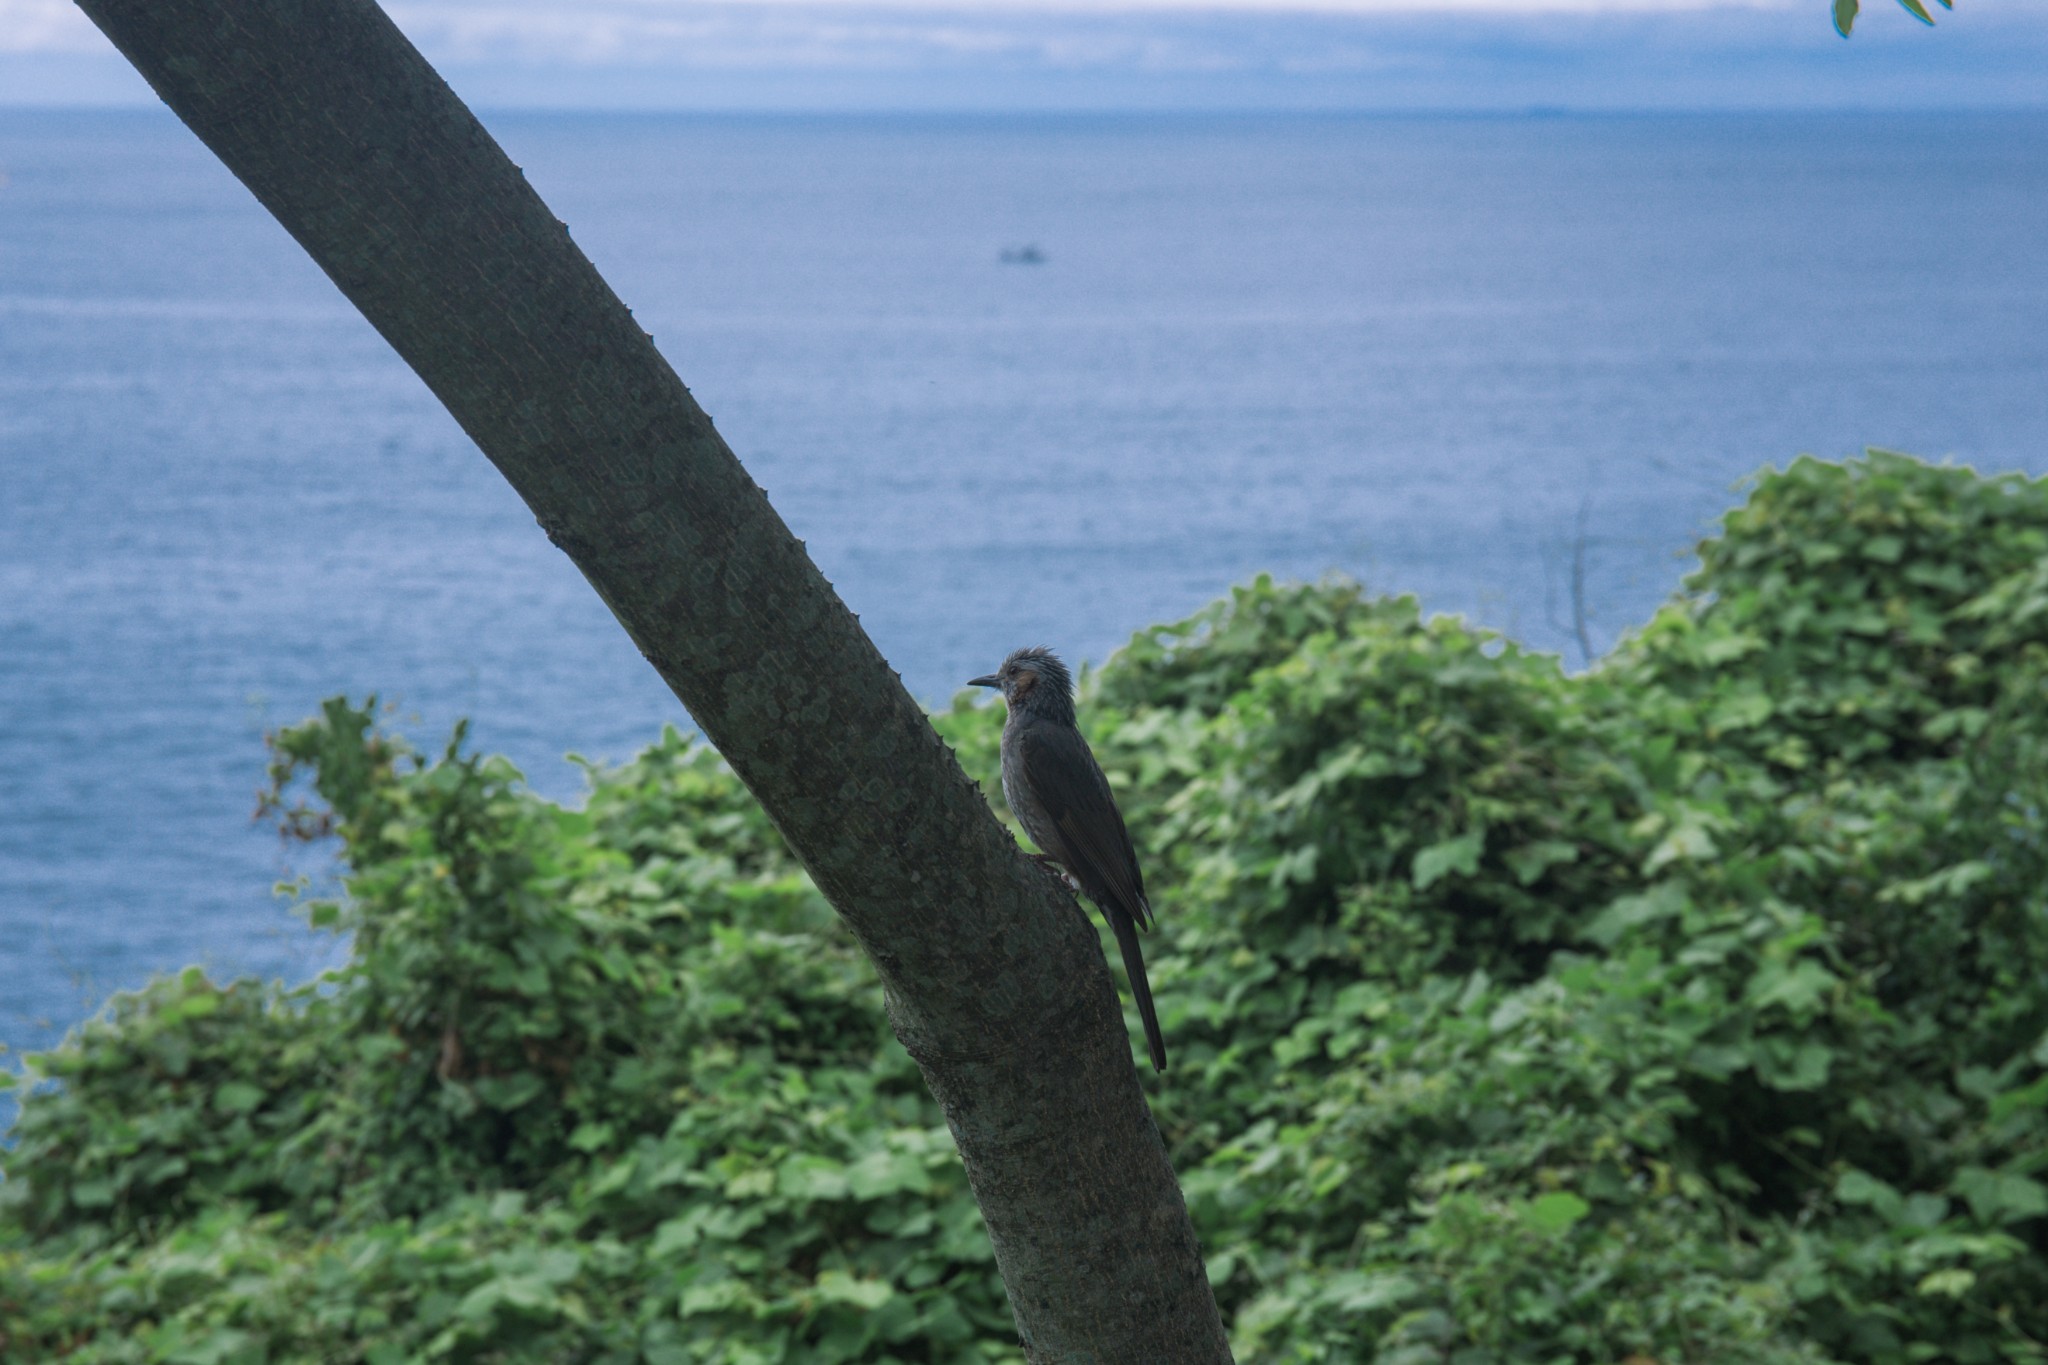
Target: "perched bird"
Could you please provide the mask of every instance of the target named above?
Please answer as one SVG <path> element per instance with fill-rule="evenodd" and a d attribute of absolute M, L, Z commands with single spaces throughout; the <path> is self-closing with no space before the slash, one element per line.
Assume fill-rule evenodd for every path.
<path fill-rule="evenodd" d="M 1031 647 L 1012 652 L 996 673 L 970 680 L 969 685 L 998 688 L 1006 699 L 1007 715 L 1001 742 L 1001 779 L 1006 800 L 1033 841 L 1077 881 L 1082 891 L 1100 907 L 1119 944 L 1155 1070 L 1165 1071 L 1166 1055 L 1145 972 L 1137 931 L 1151 926 L 1152 915 L 1131 841 L 1106 778 L 1077 726 L 1071 676 L 1062 662 L 1045 647 Z"/>

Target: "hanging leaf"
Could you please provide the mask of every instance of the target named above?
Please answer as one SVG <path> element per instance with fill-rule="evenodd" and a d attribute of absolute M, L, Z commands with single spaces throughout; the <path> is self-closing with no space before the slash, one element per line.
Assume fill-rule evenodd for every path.
<path fill-rule="evenodd" d="M 1839 34 L 1846 39 L 1850 33 L 1859 10 L 1859 0 L 1833 0 L 1833 23 Z"/>
<path fill-rule="evenodd" d="M 1899 0 L 1902 6 L 1925 24 L 1932 26 L 1935 22 L 1921 0 Z"/>

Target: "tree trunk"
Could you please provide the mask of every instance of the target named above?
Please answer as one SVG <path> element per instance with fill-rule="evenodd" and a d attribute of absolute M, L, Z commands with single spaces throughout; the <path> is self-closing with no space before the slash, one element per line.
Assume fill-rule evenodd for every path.
<path fill-rule="evenodd" d="M 1029 1359 L 1075 1365 L 1201 1365 L 1230 1357 L 1181 1194 L 1137 1081 L 1121 1013 L 1095 933 L 1053 879 L 1023 858 L 891 670 L 644 333 L 481 125 L 371 0 L 78 0 L 170 106 L 254 193 L 423 379 L 535 512 L 768 813 L 872 959 L 886 990 L 892 1024 L 944 1109 L 984 1216 Z"/>

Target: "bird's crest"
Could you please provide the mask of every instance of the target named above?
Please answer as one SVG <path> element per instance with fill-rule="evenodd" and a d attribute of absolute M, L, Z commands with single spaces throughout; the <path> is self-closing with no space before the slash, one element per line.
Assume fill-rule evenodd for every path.
<path fill-rule="evenodd" d="M 1074 689 L 1071 675 L 1063 662 L 1048 648 L 1042 645 L 1018 649 L 1007 657 L 1000 672 L 1008 682 L 1006 692 L 1014 704 L 1027 707 L 1037 714 L 1072 722 L 1074 711 Z"/>
<path fill-rule="evenodd" d="M 1015 669 L 1024 669 L 1037 674 L 1040 681 L 1052 685 L 1063 695 L 1072 697 L 1073 683 L 1071 675 L 1065 664 L 1046 646 L 1038 645 L 1017 649 L 1007 658 L 1003 667 L 1005 672 Z"/>

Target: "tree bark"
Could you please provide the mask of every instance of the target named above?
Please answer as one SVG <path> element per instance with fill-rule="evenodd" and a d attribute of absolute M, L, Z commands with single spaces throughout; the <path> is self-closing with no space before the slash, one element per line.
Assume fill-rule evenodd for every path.
<path fill-rule="evenodd" d="M 1052 878 L 1024 859 L 892 671 L 627 310 L 476 119 L 371 0 L 78 0 L 169 106 L 243 181 L 422 378 L 525 500 L 762 805 L 877 966 L 894 1028 L 944 1109 L 984 1216 L 1029 1359 L 1066 1365 L 1201 1365 L 1231 1358 L 1181 1194 L 1136 1078 L 1122 1016 L 1095 932 Z"/>

